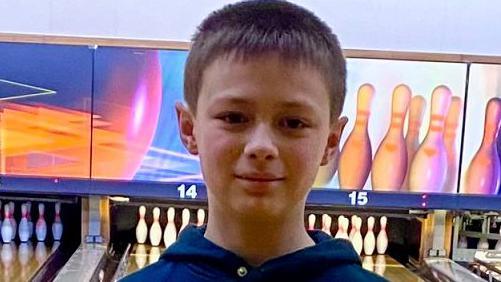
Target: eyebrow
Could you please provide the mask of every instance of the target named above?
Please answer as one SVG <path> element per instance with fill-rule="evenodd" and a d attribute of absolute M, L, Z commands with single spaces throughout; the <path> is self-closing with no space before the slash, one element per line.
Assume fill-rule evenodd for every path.
<path fill-rule="evenodd" d="M 285 101 L 281 101 L 278 105 L 282 108 L 288 108 L 308 110 L 315 111 L 316 107 L 312 104 L 309 102 L 302 100 L 287 100 Z M 248 99 L 243 98 L 239 97 L 222 97 L 217 99 L 216 100 L 217 104 L 229 104 L 242 105 L 246 106 L 254 104 L 253 102 Z"/>

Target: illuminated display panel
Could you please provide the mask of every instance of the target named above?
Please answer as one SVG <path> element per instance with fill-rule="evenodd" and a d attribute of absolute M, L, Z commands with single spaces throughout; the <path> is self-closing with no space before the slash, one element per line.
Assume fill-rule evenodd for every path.
<path fill-rule="evenodd" d="M 78 47 L 72 46 L 32 44 L 0 43 L 0 112 L 1 128 L 0 134 L 1 152 L 1 174 L 7 174 L 85 178 L 90 176 L 90 124 L 92 73 L 92 50 L 85 46 Z"/>
<path fill-rule="evenodd" d="M 454 99 L 464 101 L 466 70 L 466 64 L 456 63 L 428 62 L 366 59 L 348 59 L 347 95 L 342 115 L 349 118 L 343 134 L 340 145 L 341 152 L 338 166 L 341 170 L 345 161 L 344 178 L 344 186 L 340 184 L 340 172 L 336 171 L 332 178 L 317 179 L 316 186 L 337 188 L 341 186 L 345 188 L 350 188 L 349 183 L 358 182 L 356 188 L 363 186 L 363 190 L 415 192 L 456 193 L 457 189 L 457 181 L 452 180 L 442 185 L 421 183 L 422 188 L 416 185 L 410 189 L 410 169 L 405 168 L 413 166 L 414 157 L 407 156 L 407 165 L 403 157 L 397 157 L 391 153 L 400 150 L 405 154 L 406 146 L 400 146 L 402 139 L 391 137 L 381 147 L 377 162 L 375 161 L 377 152 L 391 125 L 402 138 L 415 139 L 413 151 L 417 151 L 424 140 L 429 128 L 432 91 L 439 85 L 446 85 L 450 90 L 452 95 L 459 97 Z M 362 108 L 361 123 L 368 118 L 367 131 L 371 146 L 356 145 L 355 150 L 346 148 L 348 137 L 354 128 L 357 115 L 357 102 L 359 88 L 366 83 L 372 84 L 374 90 L 370 104 L 365 97 L 366 107 L 358 106 Z M 405 103 L 408 107 L 403 124 L 401 116 L 392 122 L 392 103 L 394 89 L 401 84 L 406 84 L 410 91 L 410 95 L 404 95 L 402 90 L 395 96 L 397 111 L 402 115 L 405 111 Z M 416 109 L 420 108 L 422 119 L 418 127 L 416 117 L 412 123 L 415 131 L 408 131 L 410 107 Z M 457 153 L 460 149 L 462 120 L 460 118 L 457 123 L 456 136 L 450 143 Z M 459 154 L 458 152 L 450 168 L 457 174 L 458 168 Z M 392 177 L 394 183 L 373 185 Z M 427 173 L 420 172 L 418 177 L 414 177 L 415 182 L 420 180 Z M 356 158 L 353 153 L 360 154 L 364 151 L 367 156 Z M 376 169 L 380 174 L 379 179 L 372 175 Z M 446 171 L 449 166 L 446 164 L 441 167 Z M 443 135 L 443 126 L 437 128 Z M 367 176 L 360 174 L 364 168 Z M 360 96 L 371 97 L 367 93 Z M 420 132 L 412 136 L 411 132 Z M 359 142 L 354 138 L 354 145 Z M 418 164 L 415 171 L 420 171 Z M 445 123 L 446 115 L 441 122 Z M 423 98 L 414 98 L 419 95 Z M 400 124 L 403 128 L 398 130 Z M 421 105 L 418 107 L 410 104 Z M 352 154 L 346 154 L 343 150 Z"/>
<path fill-rule="evenodd" d="M 460 193 L 475 194 L 500 195 L 500 178 L 501 170 L 499 164 L 501 157 L 501 134 L 499 134 L 499 124 L 501 117 L 501 65 L 471 64 L 468 90 L 468 98 L 465 119 L 465 130 L 463 156 L 461 166 L 462 175 L 460 189 Z M 487 108 L 490 112 L 486 115 Z M 497 141 L 495 138 L 497 133 Z"/>
<path fill-rule="evenodd" d="M 143 180 L 166 182 L 202 182 L 198 158 L 187 153 L 179 140 L 174 103 L 183 100 L 183 74 L 187 51 L 141 50 L 122 48 L 99 48 L 96 52 L 96 69 L 94 111 L 100 123 L 94 125 L 93 152 L 93 177 L 106 179 Z M 422 119 L 417 142 L 422 143 L 429 128 L 431 98 L 433 89 L 440 85 L 446 85 L 457 100 L 464 101 L 466 64 L 450 63 L 361 59 L 348 59 L 348 70 L 347 93 L 343 115 L 349 117 L 340 145 L 340 149 L 344 148 L 348 136 L 354 127 L 357 113 L 357 91 L 362 84 L 370 83 L 375 90 L 370 107 L 370 115 L 368 125 L 368 133 L 371 143 L 371 162 L 388 130 L 391 120 L 392 92 L 397 85 L 404 83 L 409 87 L 412 96 L 421 95 L 425 105 L 422 109 Z M 441 187 L 431 186 L 423 191 L 409 189 L 403 184 L 397 189 L 388 189 L 388 187 L 373 187 L 370 173 L 364 182 L 363 189 L 372 190 L 453 193 L 457 191 L 457 180 L 450 181 L 446 190 L 445 183 Z M 333 162 L 330 166 L 322 167 L 315 183 L 316 187 L 339 189 L 339 173 L 334 169 L 337 163 Z M 462 120 L 460 115 L 456 123 L 455 138 L 450 142 L 457 154 L 451 166 L 457 176 Z M 391 172 L 399 169 L 394 161 L 387 161 L 385 169 Z M 408 133 L 408 117 L 405 117 L 402 130 L 403 137 Z M 444 116 L 442 121 L 444 124 L 448 112 Z M 369 163 L 369 171 L 373 167 Z"/>

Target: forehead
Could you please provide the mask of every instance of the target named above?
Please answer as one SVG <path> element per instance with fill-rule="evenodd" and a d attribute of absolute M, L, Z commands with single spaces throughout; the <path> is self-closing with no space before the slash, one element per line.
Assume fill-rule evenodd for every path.
<path fill-rule="evenodd" d="M 328 88 L 323 77 L 317 69 L 307 64 L 282 58 L 275 54 L 271 54 L 245 59 L 233 56 L 220 57 L 210 64 L 204 72 L 200 92 L 199 103 L 215 102 L 229 102 L 241 104 L 251 103 L 257 100 L 271 104 L 279 101 L 282 106 L 295 107 L 308 106 L 318 108 L 324 106 L 328 108 L 329 102 Z"/>

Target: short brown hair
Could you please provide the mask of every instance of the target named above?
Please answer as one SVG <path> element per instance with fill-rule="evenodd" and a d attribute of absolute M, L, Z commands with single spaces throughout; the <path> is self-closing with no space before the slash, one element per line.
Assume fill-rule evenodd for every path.
<path fill-rule="evenodd" d="M 330 96 L 330 113 L 331 121 L 338 117 L 342 110 L 345 96 L 346 63 L 336 36 L 327 25 L 311 12 L 297 5 L 282 0 L 254 0 L 230 4 L 212 13 L 202 22 L 193 38 L 193 43 L 185 66 L 184 97 L 190 109 L 196 113 L 198 97 L 202 85 L 204 70 L 217 58 L 233 54 L 245 61 L 265 54 L 276 53 L 286 62 L 304 63 L 317 69 L 325 80 Z"/>

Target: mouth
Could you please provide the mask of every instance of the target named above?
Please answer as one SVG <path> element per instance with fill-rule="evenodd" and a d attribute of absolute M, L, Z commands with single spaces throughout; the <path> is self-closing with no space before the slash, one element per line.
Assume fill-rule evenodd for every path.
<path fill-rule="evenodd" d="M 254 174 L 237 174 L 234 176 L 238 179 L 239 179 L 252 182 L 256 182 L 265 183 L 272 182 L 281 181 L 285 179 L 285 177 L 278 176 L 271 174 L 262 173 L 256 174 L 258 173 Z"/>

